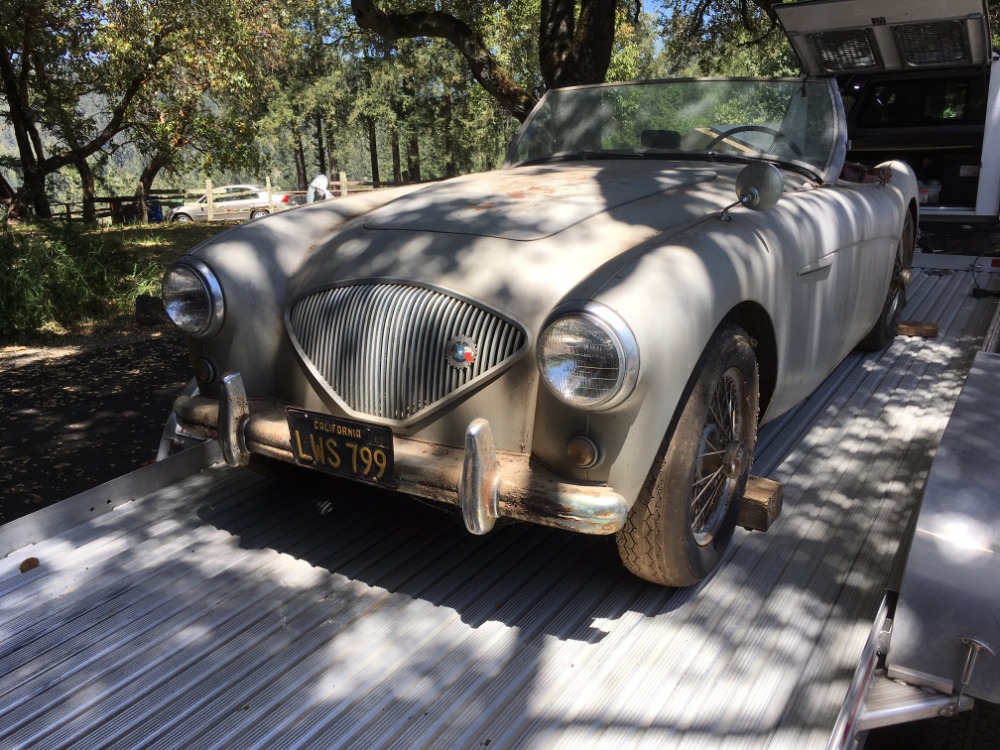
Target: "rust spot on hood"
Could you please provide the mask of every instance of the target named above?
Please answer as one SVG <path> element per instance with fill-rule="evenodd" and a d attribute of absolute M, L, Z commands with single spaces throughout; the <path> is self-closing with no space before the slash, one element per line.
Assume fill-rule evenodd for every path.
<path fill-rule="evenodd" d="M 551 187 L 546 185 L 534 185 L 526 188 L 504 191 L 506 196 L 515 200 L 522 200 L 534 197 L 548 197 L 553 195 L 557 192 Z"/>

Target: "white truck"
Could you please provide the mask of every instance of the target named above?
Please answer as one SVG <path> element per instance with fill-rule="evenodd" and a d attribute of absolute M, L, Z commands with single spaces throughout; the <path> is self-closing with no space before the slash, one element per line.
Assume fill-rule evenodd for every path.
<path fill-rule="evenodd" d="M 774 6 L 806 73 L 837 76 L 848 117 L 849 137 L 848 158 L 873 166 L 891 157 L 910 163 L 922 185 L 921 219 L 932 221 L 997 221 L 1000 216 L 1000 150 L 989 147 L 1000 139 L 1000 60 L 992 50 L 986 0 L 803 0 Z"/>

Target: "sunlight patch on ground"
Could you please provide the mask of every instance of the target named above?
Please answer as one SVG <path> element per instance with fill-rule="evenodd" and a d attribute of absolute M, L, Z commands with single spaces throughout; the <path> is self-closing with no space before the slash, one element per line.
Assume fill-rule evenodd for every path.
<path fill-rule="evenodd" d="M 0 347 L 0 371 L 8 368 L 13 369 L 41 362 L 56 361 L 68 357 L 78 355 L 84 351 L 82 346 L 43 347 L 11 346 Z"/>

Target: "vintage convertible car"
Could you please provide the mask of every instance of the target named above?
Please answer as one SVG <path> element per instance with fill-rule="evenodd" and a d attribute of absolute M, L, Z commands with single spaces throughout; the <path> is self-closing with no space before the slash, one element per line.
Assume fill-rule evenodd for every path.
<path fill-rule="evenodd" d="M 714 570 L 732 536 L 751 465 L 757 429 L 807 396 L 854 346 L 883 347 L 892 340 L 914 246 L 918 190 L 912 171 L 902 162 L 842 172 L 846 142 L 843 106 L 833 80 L 696 80 L 601 85 L 549 91 L 520 130 L 502 170 L 423 185 L 385 190 L 293 210 L 234 229 L 184 255 L 164 276 L 167 312 L 188 337 L 199 393 L 179 398 L 172 414 L 186 433 L 219 440 L 227 462 L 238 465 L 275 459 L 459 506 L 470 531 L 484 534 L 502 517 L 592 534 L 615 534 L 623 563 L 638 576 L 666 585 L 691 585 Z"/>

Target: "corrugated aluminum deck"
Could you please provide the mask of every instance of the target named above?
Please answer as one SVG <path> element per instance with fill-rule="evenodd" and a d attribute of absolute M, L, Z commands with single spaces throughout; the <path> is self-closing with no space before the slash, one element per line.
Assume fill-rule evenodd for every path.
<path fill-rule="evenodd" d="M 612 540 L 510 524 L 483 538 L 468 536 L 459 517 L 438 508 L 313 476 L 266 480 L 244 471 L 214 467 L 145 495 L 140 486 L 179 468 L 181 455 L 0 529 L 0 575 L 0 748 L 341 748 L 820 748 L 825 746 L 891 572 L 941 433 L 997 302 L 970 297 L 971 272 L 917 272 L 905 318 L 940 323 L 938 339 L 900 339 L 884 354 L 849 356 L 807 403 L 761 433 L 753 472 L 785 483 L 784 514 L 766 535 L 738 530 L 726 562 L 712 579 L 688 591 L 658 588 L 629 577 L 619 564 Z M 19 564 L 36 557 L 39 567 L 20 574 Z"/>

